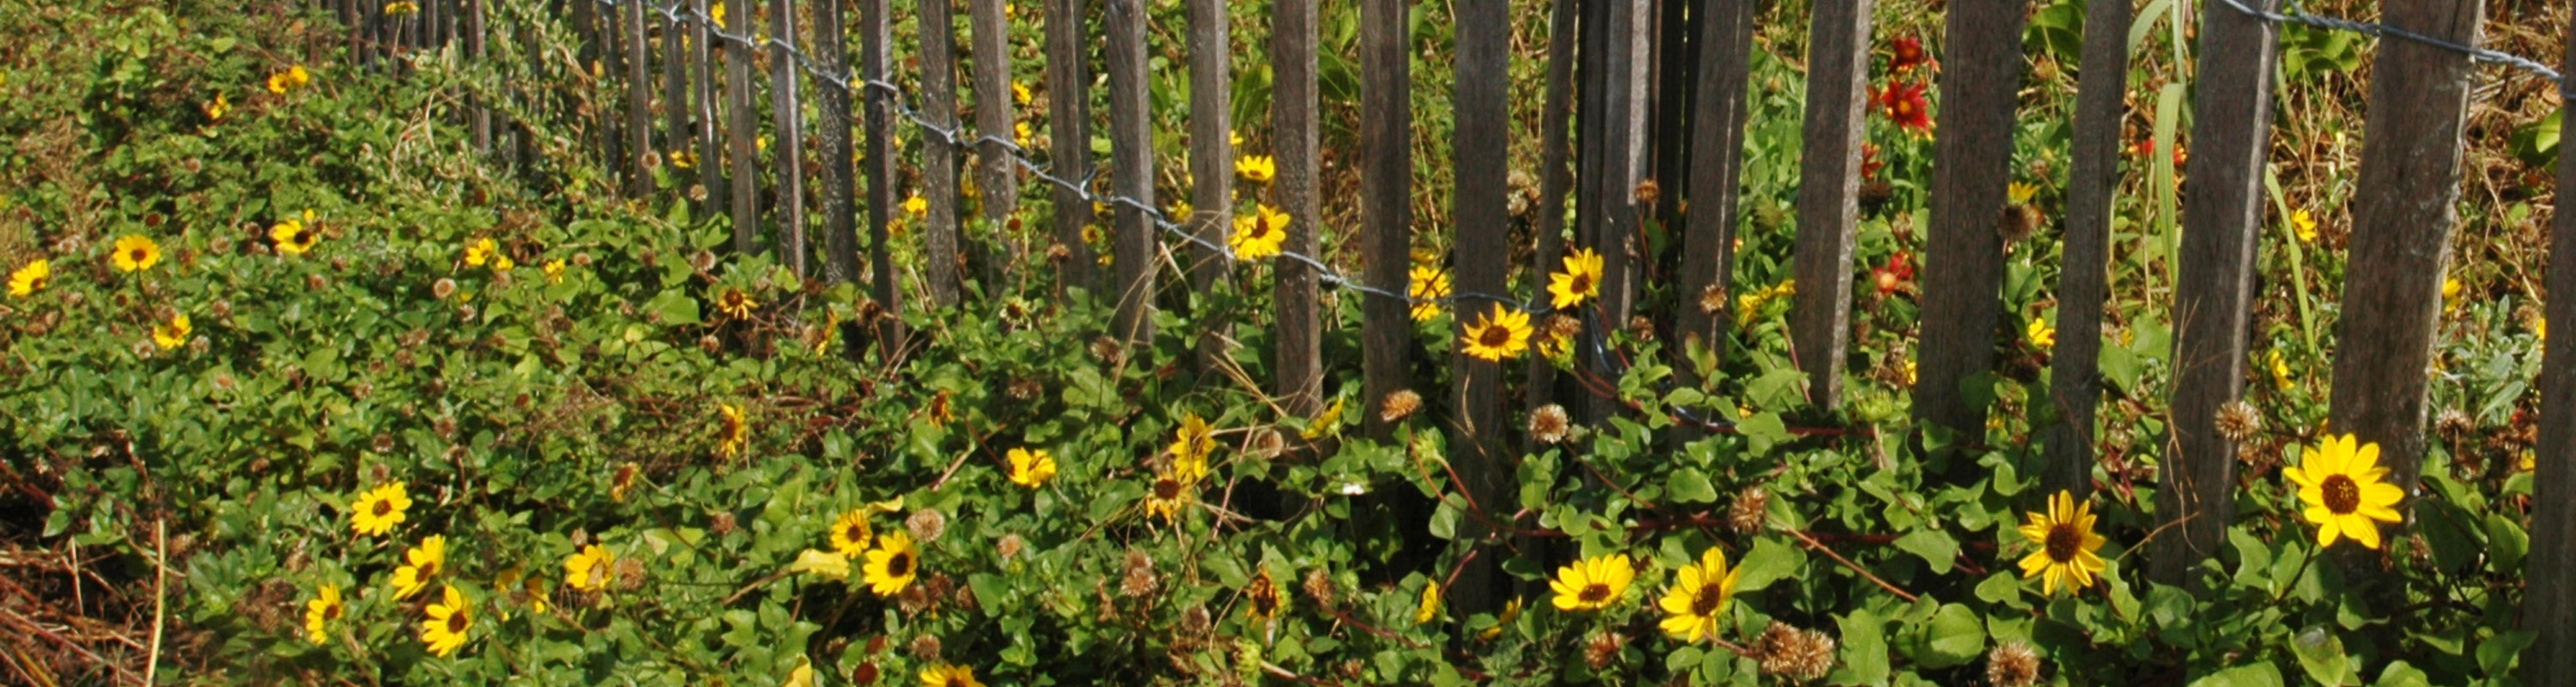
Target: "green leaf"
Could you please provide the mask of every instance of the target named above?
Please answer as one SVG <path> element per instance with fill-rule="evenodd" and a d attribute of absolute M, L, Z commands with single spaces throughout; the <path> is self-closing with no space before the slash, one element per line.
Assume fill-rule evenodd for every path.
<path fill-rule="evenodd" d="M 663 325 L 685 325 L 696 324 L 702 321 L 698 302 L 681 289 L 669 289 L 663 291 L 645 305 L 645 311 L 658 315 Z"/>
<path fill-rule="evenodd" d="M 1738 589 L 1740 593 L 1760 590 L 1768 587 L 1774 582 L 1797 574 L 1804 565 L 1804 553 L 1769 537 L 1756 539 L 1750 552 L 1745 555 L 1738 569 Z"/>
<path fill-rule="evenodd" d="M 1452 493 L 1442 499 L 1433 516 L 1429 525 L 1429 531 L 1433 536 L 1446 540 L 1455 539 L 1457 526 L 1464 515 L 1465 507 L 1463 498 L 1458 494 Z"/>
<path fill-rule="evenodd" d="M 2284 679 L 2273 664 L 2266 662 L 2233 667 L 2203 677 L 2190 683 L 2189 687 L 2285 687 Z"/>
<path fill-rule="evenodd" d="M 2377 680 L 2371 684 L 2375 687 L 2431 687 L 2430 676 L 2402 660 L 2398 660 L 2387 665 Z"/>
<path fill-rule="evenodd" d="M 1925 667 L 1938 668 L 1965 664 L 1978 657 L 1984 651 L 1986 636 L 1984 626 L 1979 615 L 1964 604 L 1953 603 L 1942 606 L 1932 621 L 1929 632 L 1931 656 L 1924 658 Z"/>
<path fill-rule="evenodd" d="M 1688 503 L 1713 503 L 1719 495 L 1705 473 L 1699 470 L 1687 468 L 1675 469 L 1668 481 L 1666 489 L 1669 498 Z"/>
<path fill-rule="evenodd" d="M 1779 413 L 1763 412 L 1746 417 L 1738 423 L 1737 429 L 1748 441 L 1753 452 L 1762 453 L 1769 451 L 1776 444 L 1788 442 L 1794 438 L 1788 431 Z"/>
<path fill-rule="evenodd" d="M 2318 684 L 2333 686 L 2351 684 L 2357 681 L 2356 669 L 2338 636 L 2321 626 L 2313 626 L 2290 639 L 2291 648 L 2306 675 Z"/>
<path fill-rule="evenodd" d="M 1915 554 L 1923 558 L 1935 573 L 1946 574 L 1950 572 L 1958 555 L 1960 545 L 1955 538 L 1943 531 L 1926 529 L 1917 531 L 1897 539 L 1893 544 L 1898 548 Z"/>
<path fill-rule="evenodd" d="M 1884 622 L 1866 610 L 1856 610 L 1838 620 L 1842 638 L 1842 663 L 1829 680 L 1835 684 L 1880 685 L 1887 683 L 1890 671 L 1889 654 L 1884 635 Z"/>
<path fill-rule="evenodd" d="M 2513 668 L 2521 652 L 2535 640 L 2536 633 L 2526 630 L 2511 630 L 2501 632 L 2479 643 L 2475 653 L 2481 670 L 2490 675 L 2505 675 Z"/>
<path fill-rule="evenodd" d="M 2027 602 L 2022 598 L 2022 585 L 2018 576 L 2013 571 L 2005 570 L 1992 573 L 1974 589 L 1976 597 L 1991 604 L 2006 605 L 2015 608 L 2028 608 Z"/>
<path fill-rule="evenodd" d="M 2529 549 L 2529 537 L 2521 526 L 2499 513 L 2489 513 L 2485 521 L 2491 570 L 2502 572 L 2517 572 L 2521 570 L 2523 560 Z"/>

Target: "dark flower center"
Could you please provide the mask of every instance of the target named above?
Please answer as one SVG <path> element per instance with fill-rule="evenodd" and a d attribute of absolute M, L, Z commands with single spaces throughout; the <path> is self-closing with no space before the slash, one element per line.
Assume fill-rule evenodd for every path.
<path fill-rule="evenodd" d="M 886 570 L 890 577 L 906 577 L 912 574 L 914 560 L 910 552 L 897 552 L 889 558 Z"/>
<path fill-rule="evenodd" d="M 424 579 L 433 576 L 437 571 L 440 564 L 436 561 L 425 561 L 417 566 L 417 577 Z"/>
<path fill-rule="evenodd" d="M 2346 515 L 2355 512 L 2360 504 L 2360 486 L 2347 475 L 2337 474 L 2326 477 L 2320 484 L 2324 505 L 2335 515 Z"/>
<path fill-rule="evenodd" d="M 1697 592 L 1690 607 L 1693 615 L 1703 617 L 1710 617 L 1725 600 L 1724 591 L 1720 585 L 1714 582 L 1710 582 L 1702 585 Z"/>
<path fill-rule="evenodd" d="M 1478 338 L 1478 343 L 1489 348 L 1497 348 L 1505 346 L 1510 340 L 1511 335 L 1508 328 L 1499 324 L 1489 324 Z"/>
<path fill-rule="evenodd" d="M 326 606 L 323 613 L 325 620 L 336 620 L 344 613 L 344 604 L 338 603 L 333 603 Z"/>
<path fill-rule="evenodd" d="M 962 678 L 952 677 L 944 684 L 948 687 L 969 687 L 970 683 Z"/>
<path fill-rule="evenodd" d="M 454 610 L 447 619 L 447 627 L 450 632 L 460 634 L 466 630 L 470 623 L 467 611 L 461 607 Z"/>
<path fill-rule="evenodd" d="M 2062 523 L 2051 527 L 2045 541 L 2045 552 L 2050 559 L 2060 564 L 2072 562 L 2080 549 L 2084 535 L 2072 523 Z"/>
<path fill-rule="evenodd" d="M 1605 602 L 1611 597 L 1611 591 L 1607 585 L 1602 583 L 1592 583 L 1583 588 L 1578 595 L 1578 599 L 1585 603 L 1594 604 Z"/>
<path fill-rule="evenodd" d="M 1252 228 L 1249 237 L 1253 239 L 1260 239 L 1268 235 L 1270 229 L 1270 225 L 1266 217 L 1262 217 L 1257 219 Z"/>
<path fill-rule="evenodd" d="M 146 250 L 141 248 L 135 248 L 130 253 L 130 261 L 140 263 L 148 256 Z"/>
<path fill-rule="evenodd" d="M 379 500 L 375 504 L 372 510 L 374 515 L 380 517 L 386 516 L 394 510 L 389 500 Z"/>
<path fill-rule="evenodd" d="M 1181 491 L 1181 486 L 1177 480 L 1166 478 L 1156 480 L 1154 488 L 1156 498 L 1164 500 L 1171 500 L 1177 498 Z"/>
<path fill-rule="evenodd" d="M 1254 610 L 1261 615 L 1267 616 L 1272 615 L 1276 612 L 1279 600 L 1276 591 L 1266 586 L 1256 587 L 1252 595 Z"/>
<path fill-rule="evenodd" d="M 1592 277 L 1587 273 L 1576 273 L 1571 280 L 1570 290 L 1572 293 L 1581 294 L 1588 293 L 1592 287 Z"/>
<path fill-rule="evenodd" d="M 859 542 L 863 541 L 869 536 L 864 526 L 857 524 L 853 524 L 845 529 L 845 538 L 854 542 Z"/>

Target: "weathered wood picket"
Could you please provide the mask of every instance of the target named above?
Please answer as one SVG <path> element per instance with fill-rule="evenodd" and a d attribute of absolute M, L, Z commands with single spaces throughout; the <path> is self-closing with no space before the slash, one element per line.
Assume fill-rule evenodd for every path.
<path fill-rule="evenodd" d="M 1186 173 L 1157 175 L 1148 69 L 1153 50 L 1144 0 L 1101 0 L 1096 28 L 1086 0 L 1042 0 L 1043 100 L 1016 96 L 1006 0 L 924 0 L 900 8 L 919 28 L 918 89 L 897 85 L 888 0 L 699 0 L 562 0 L 592 92 L 559 94 L 594 118 L 575 130 L 634 197 L 673 191 L 732 223 L 735 252 L 779 251 L 782 264 L 809 275 L 808 244 L 822 244 L 821 281 L 870 281 L 864 348 L 903 350 L 901 279 L 918 279 L 933 308 L 958 305 L 968 294 L 964 263 L 986 255 L 1015 267 L 1054 265 L 1059 293 L 1114 303 L 1112 336 L 1150 342 L 1163 264 L 1185 272 L 1169 289 L 1218 289 L 1232 259 L 1224 247 L 1241 189 L 1291 216 L 1283 249 L 1297 256 L 1323 255 L 1317 0 L 1271 0 L 1269 149 L 1276 176 L 1238 188 L 1227 0 L 1189 0 L 1182 30 L 1189 84 Z M 1514 233 L 1509 67 L 1514 18 L 1500 1 L 1455 4 L 1457 113 L 1454 145 L 1452 311 L 1461 324 L 1517 306 L 1544 332 L 1553 309 L 1499 298 L 1515 284 L 1542 284 L 1571 248 L 1595 250 L 1604 261 L 1599 303 L 1582 306 L 1586 342 L 1650 319 L 1676 352 L 1704 348 L 1724 359 L 1734 334 L 1733 264 L 1757 6 L 1741 0 L 1556 0 L 1549 24 L 1535 197 L 1526 235 Z M 2232 519 L 2238 447 L 2217 430 L 2216 412 L 2243 394 L 2278 39 L 2273 22 L 2203 0 L 2182 235 L 2172 305 L 2171 455 L 2163 461 L 2149 579 L 2188 586 Z M 2378 444 L 2401 485 L 2423 469 L 2426 380 L 2452 231 L 2471 63 L 2464 54 L 2392 40 L 2373 70 L 2349 270 L 2345 285 L 2332 388 L 2332 427 Z M 1953 0 L 1947 10 L 1914 408 L 1923 425 L 1979 438 L 1991 409 L 1966 388 L 1995 368 L 1998 331 L 2019 319 L 2001 308 L 2007 214 L 2026 6 L 2000 0 Z M 1358 286 L 1364 433 L 1391 437 L 1387 399 L 1410 392 L 1416 333 L 1408 305 L 1415 181 L 1409 0 L 1359 0 L 1356 277 L 1276 259 L 1274 385 L 1286 413 L 1313 414 L 1324 405 L 1324 286 Z M 1863 129 L 1871 108 L 1872 0 L 1818 0 L 1811 16 L 1791 321 L 1793 360 L 1806 377 L 1810 416 L 1829 423 L 1845 405 Z M 2067 186 L 2055 348 L 2037 473 L 2048 490 L 2090 491 L 2112 217 L 2127 70 L 2130 3 L 2088 2 Z M 2576 627 L 2561 610 L 2576 594 L 2576 423 L 2542 422 L 2525 619 L 2540 637 L 2523 664 L 2532 684 L 2576 681 Z M 1567 403 L 1596 418 L 1635 411 L 1615 398 L 1572 393 L 1544 361 L 1512 376 L 1503 365 L 1453 354 L 1446 423 L 1466 498 L 1507 503 L 1516 421 L 1503 410 L 1507 378 L 1520 377 L 1527 410 Z M 466 59 L 485 59 L 487 38 L 522 40 L 523 29 L 497 25 L 484 0 L 424 3 L 419 14 L 388 16 L 383 0 L 326 0 L 316 5 L 346 22 L 351 63 L 394 72 L 411 52 L 458 44 Z M 520 165 L 548 152 L 508 104 L 533 95 L 507 89 L 465 95 L 474 147 Z M 2474 44 L 2482 0 L 2391 0 L 2384 20 L 2424 36 Z M 1638 299 L 1657 260 L 1643 234 L 1650 219 L 1680 226 L 1672 311 L 1644 312 Z M 896 266 L 887 246 L 907 188 L 920 188 L 924 265 Z M 2540 383 L 2544 410 L 2576 407 L 2576 352 L 2548 355 Z M 1450 594 L 1465 609 L 1490 608 L 1504 598 L 1499 567 L 1469 566 Z M 971 151 L 979 207 L 999 246 L 963 245 L 960 168 Z M 2576 213 L 2558 214 L 2551 292 L 2576 294 Z M 1032 184 L 1049 183 L 1050 223 L 1018 231 L 1019 202 Z M 1111 280 L 1102 282 L 1086 231 L 1108 213 Z M 1011 145 L 1024 108 L 1043 117 L 1048 142 Z M 1185 179 L 1192 212 L 1166 217 L 1157 191 Z M 960 125 L 959 56 L 971 64 L 974 122 Z M 1575 381 L 1597 383 L 1609 364 L 1582 350 Z M 1106 160 L 1091 149 L 1096 104 L 1106 106 Z M 765 158 L 756 95 L 765 88 L 772 106 Z M 1513 279 L 1514 243 L 1534 245 L 1536 260 Z M 2576 298 L 2549 302 L 2549 318 L 2576 321 Z M 1469 542 L 1508 535 L 1476 521 L 1460 529 Z M 652 160 L 681 161 L 669 175 L 678 190 L 664 191 Z M 954 12 L 963 1 L 971 39 L 959 50 Z M 902 157 L 917 151 L 918 183 L 904 182 Z M 1690 418 L 1684 436 L 1725 426 Z M 2240 0 L 2260 12 L 2278 0 Z"/>

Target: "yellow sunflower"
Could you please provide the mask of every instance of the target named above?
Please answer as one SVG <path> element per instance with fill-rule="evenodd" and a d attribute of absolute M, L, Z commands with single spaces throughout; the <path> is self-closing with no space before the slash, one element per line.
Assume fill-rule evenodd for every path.
<path fill-rule="evenodd" d="M 730 457 L 740 454 L 747 444 L 748 429 L 742 408 L 732 404 L 719 404 L 721 427 L 718 435 L 720 456 Z"/>
<path fill-rule="evenodd" d="M 938 663 L 922 671 L 920 675 L 922 687 L 984 687 L 976 679 L 971 668 L 944 663 Z"/>
<path fill-rule="evenodd" d="M 1612 554 L 1579 560 L 1573 564 L 1560 567 L 1550 585 L 1555 594 L 1553 602 L 1558 609 L 1568 611 L 1590 611 L 1603 609 L 1619 601 L 1635 577 L 1631 559 L 1626 554 Z"/>
<path fill-rule="evenodd" d="M 1195 500 L 1194 482 L 1184 480 L 1165 471 L 1158 470 L 1145 500 L 1148 513 L 1170 523 L 1176 521 L 1186 507 Z"/>
<path fill-rule="evenodd" d="M 1175 432 L 1175 440 L 1168 450 L 1174 455 L 1173 473 L 1176 478 L 1189 483 L 1195 483 L 1208 475 L 1208 462 L 1215 447 L 1212 428 L 1206 421 L 1193 413 L 1186 413 L 1182 422 Z"/>
<path fill-rule="evenodd" d="M 324 584 L 319 589 L 316 597 L 306 602 L 305 627 L 308 640 L 317 646 L 326 643 L 328 639 L 328 624 L 344 615 L 346 608 L 341 591 L 337 585 Z"/>
<path fill-rule="evenodd" d="M 925 198 L 916 193 L 907 197 L 902 203 L 902 208 L 906 214 L 918 217 L 926 215 L 928 208 L 928 204 Z"/>
<path fill-rule="evenodd" d="M 1667 616 L 1659 625 L 1667 634 L 1694 644 L 1704 638 L 1713 638 L 1718 634 L 1719 618 L 1735 591 L 1740 568 L 1730 570 L 1724 551 L 1713 546 L 1705 551 L 1698 562 L 1686 565 L 1677 572 L 1675 583 L 1660 600 L 1658 605 Z"/>
<path fill-rule="evenodd" d="M 750 318 L 759 303 L 747 293 L 737 288 L 728 290 L 717 298 L 717 307 L 720 312 L 736 319 Z"/>
<path fill-rule="evenodd" d="M 396 570 L 393 580 L 397 600 L 407 599 L 423 590 L 428 582 L 445 566 L 447 556 L 444 536 L 433 535 L 423 539 L 420 544 L 406 551 L 404 557 L 406 563 Z"/>
<path fill-rule="evenodd" d="M 2358 444 L 2354 435 L 2328 436 L 2321 443 L 2302 453 L 2299 466 L 2284 467 L 2283 474 L 2299 486 L 2298 498 L 2307 505 L 2302 518 L 2319 525 L 2318 538 L 2320 547 L 2331 546 L 2340 537 L 2349 537 L 2373 550 L 2380 548 L 2381 536 L 2376 521 L 2395 523 L 2402 519 L 2392 507 L 2403 499 L 2403 489 L 2384 480 L 2389 470 L 2378 464 L 2379 448 L 2376 443 Z"/>
<path fill-rule="evenodd" d="M 1490 316 L 1480 316 L 1477 321 L 1466 325 L 1462 339 L 1463 353 L 1479 359 L 1493 361 L 1519 357 L 1528 347 L 1528 341 L 1533 331 L 1527 314 L 1511 310 L 1498 303 Z"/>
<path fill-rule="evenodd" d="M 1599 284 L 1604 267 L 1601 256 L 1587 247 L 1563 258 L 1565 271 L 1551 274 L 1548 289 L 1552 297 L 1553 307 L 1560 310 L 1574 307 L 1588 300 L 1599 296 Z"/>
<path fill-rule="evenodd" d="M 1275 178 L 1276 170 L 1275 157 L 1266 155 L 1258 156 L 1246 155 L 1237 159 L 1236 170 L 1242 178 L 1257 184 L 1267 184 Z"/>
<path fill-rule="evenodd" d="M 2055 342 L 2056 330 L 2043 319 L 2034 318 L 2028 322 L 2025 333 L 2034 346 L 2043 350 L 2052 349 Z"/>
<path fill-rule="evenodd" d="M 2038 187 L 2031 183 L 2015 181 L 2008 184 L 2008 197 L 2013 204 L 2027 204 L 2035 197 Z"/>
<path fill-rule="evenodd" d="M 1259 204 L 1254 212 L 1237 218 L 1233 234 L 1229 238 L 1229 245 L 1237 259 L 1256 260 L 1279 255 L 1287 235 L 1286 230 L 1292 217 L 1267 204 Z"/>
<path fill-rule="evenodd" d="M 485 266 L 498 251 L 497 242 L 488 237 L 477 240 L 466 247 L 464 254 L 464 260 L 467 266 L 478 267 Z"/>
<path fill-rule="evenodd" d="M 1508 601 L 1496 620 L 1495 625 L 1479 632 L 1478 639 L 1485 641 L 1491 641 L 1499 637 L 1507 626 L 1515 622 L 1522 611 L 1524 604 L 1523 599 L 1517 597 Z"/>
<path fill-rule="evenodd" d="M 353 530 L 359 536 L 377 536 L 385 534 L 395 525 L 405 521 L 406 512 L 412 503 L 402 482 L 382 484 L 360 495 L 349 507 Z"/>
<path fill-rule="evenodd" d="M 1408 276 L 1408 296 L 1411 300 L 1410 313 L 1415 322 L 1428 322 L 1443 311 L 1441 300 L 1450 297 L 1451 285 L 1448 274 L 1435 266 L 1417 265 L 1410 268 Z"/>
<path fill-rule="evenodd" d="M 226 94 L 222 92 L 217 92 L 212 100 L 202 105 L 202 108 L 210 122 L 220 122 L 228 113 L 231 108 Z"/>
<path fill-rule="evenodd" d="M 866 552 L 862 579 L 879 597 L 891 597 L 913 582 L 919 570 L 918 552 L 909 535 L 900 529 L 878 536 L 877 547 Z"/>
<path fill-rule="evenodd" d="M 1428 624 L 1439 616 L 1440 604 L 1440 595 L 1439 584 L 1435 582 L 1427 582 L 1422 592 L 1418 606 L 1413 618 L 1415 625 Z"/>
<path fill-rule="evenodd" d="M 115 240 L 112 264 L 118 271 L 130 273 L 151 268 L 161 260 L 162 250 L 153 239 L 139 235 L 126 235 Z"/>
<path fill-rule="evenodd" d="M 616 558 L 615 554 L 599 544 L 590 544 L 564 561 L 565 583 L 579 591 L 605 591 L 608 587 L 613 573 L 612 569 Z"/>
<path fill-rule="evenodd" d="M 1057 463 L 1046 449 L 1031 450 L 1023 448 L 1012 448 L 1007 455 L 1010 466 L 1009 479 L 1015 484 L 1033 489 L 1041 486 L 1057 473 Z"/>
<path fill-rule="evenodd" d="M 151 334 L 156 345 L 163 349 L 174 349 L 185 344 L 192 331 L 191 319 L 184 313 L 173 314 L 172 320 L 154 326 Z"/>
<path fill-rule="evenodd" d="M 2047 513 L 2027 512 L 2028 522 L 2018 531 L 2039 548 L 2018 562 L 2026 578 L 2044 576 L 2043 592 L 2052 596 L 2063 580 L 2070 591 L 2091 585 L 2095 574 L 2105 570 L 2105 562 L 2094 553 L 2106 541 L 2092 530 L 2096 517 L 2089 512 L 2089 503 L 2077 503 L 2068 491 L 2061 491 L 2050 497 Z"/>
<path fill-rule="evenodd" d="M 1018 103 L 1024 105 L 1030 103 L 1033 98 L 1032 90 L 1025 83 L 1017 81 L 1013 81 L 1011 87 L 1013 92 L 1014 100 Z"/>
<path fill-rule="evenodd" d="M 453 585 L 443 588 L 442 601 L 429 605 L 426 612 L 428 617 L 421 622 L 421 639 L 432 653 L 441 657 L 450 656 L 466 642 L 472 622 L 469 606 L 459 591 Z"/>
<path fill-rule="evenodd" d="M 1266 621 L 1276 616 L 1283 605 L 1281 590 L 1271 576 L 1266 566 L 1260 566 L 1256 573 L 1244 589 L 1247 615 L 1257 620 Z"/>
<path fill-rule="evenodd" d="M 830 538 L 834 551 L 846 557 L 858 557 L 864 555 L 873 536 L 872 530 L 864 509 L 851 509 L 841 514 L 833 523 Z"/>
<path fill-rule="evenodd" d="M 49 259 L 39 258 L 12 272 L 8 286 L 10 294 L 14 297 L 24 297 L 46 288 L 50 281 L 51 272 Z"/>
<path fill-rule="evenodd" d="M 567 261 L 563 259 L 555 259 L 544 264 L 542 269 L 548 284 L 560 284 L 566 271 Z"/>
<path fill-rule="evenodd" d="M 667 156 L 675 169 L 684 170 L 694 169 L 697 159 L 694 152 L 686 150 L 674 150 Z"/>
<path fill-rule="evenodd" d="M 270 235 L 278 251 L 283 255 L 298 256 L 308 253 L 318 241 L 317 232 L 307 227 L 303 221 L 295 218 L 287 218 L 273 226 Z"/>

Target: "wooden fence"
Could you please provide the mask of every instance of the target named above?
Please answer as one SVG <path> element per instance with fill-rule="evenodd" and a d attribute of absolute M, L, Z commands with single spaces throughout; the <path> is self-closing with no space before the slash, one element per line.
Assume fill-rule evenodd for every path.
<path fill-rule="evenodd" d="M 920 128 L 925 290 L 936 307 L 960 301 L 959 166 L 972 149 L 987 218 L 1006 222 L 1023 183 L 1050 184 L 1056 212 L 1048 231 L 1062 279 L 1116 300 L 1115 335 L 1144 339 L 1165 247 L 1203 290 L 1227 261 L 1231 170 L 1227 0 L 1187 0 L 1191 216 L 1162 218 L 1155 197 L 1145 0 L 1104 0 L 1097 27 L 1083 0 L 1042 0 L 1052 149 L 1026 152 L 1013 143 L 1004 0 L 968 0 L 974 126 L 959 123 L 954 0 L 918 3 L 920 94 L 895 87 L 888 0 L 735 0 L 722 27 L 705 0 L 549 0 L 579 36 L 579 57 L 597 76 L 588 147 L 625 175 L 629 195 L 654 192 L 650 161 L 663 153 L 695 155 L 704 211 L 732 215 L 736 251 L 776 250 L 791 269 L 837 283 L 861 276 L 856 212 L 864 207 L 873 301 L 888 314 L 904 307 L 888 252 L 899 126 Z M 1589 247 L 1604 258 L 1602 301 L 1583 324 L 1594 333 L 1644 316 L 1672 340 L 1725 347 L 1755 7 L 1748 0 L 1555 0 L 1550 23 L 1532 276 L 1554 271 L 1562 252 Z M 2217 550 L 2233 512 L 2237 447 L 2215 427 L 2218 408 L 2242 397 L 2278 43 L 2270 0 L 2203 0 L 2177 291 L 2171 402 L 2172 455 L 2162 465 L 2150 580 L 2181 585 Z M 2426 377 L 2457 194 L 2470 56 L 2421 41 L 2388 40 L 2375 59 L 2348 274 L 2331 391 L 2333 428 L 2379 443 L 2400 484 L 2412 484 L 2424 458 Z M 1925 424 L 1980 437 L 1987 412 L 1962 387 L 1995 367 L 2006 213 L 2026 3 L 1952 0 L 1947 11 L 1914 409 Z M 1358 248 L 1365 273 L 1349 278 L 1304 259 L 1277 260 L 1276 389 L 1289 413 L 1315 412 L 1322 389 L 1318 288 L 1343 285 L 1363 294 L 1363 374 L 1367 408 L 1407 387 L 1414 333 L 1406 302 L 1413 135 L 1406 0 L 1359 0 Z M 1791 335 L 1815 407 L 1839 409 L 1846 367 L 1862 127 L 1870 104 L 1871 0 L 1815 0 L 1811 16 Z M 2063 343 L 2050 361 L 2056 425 L 2042 428 L 2045 488 L 2089 491 L 2109 235 L 2128 57 L 2129 2 L 2088 2 L 2063 228 L 2065 270 L 2056 288 Z M 1509 279 L 1507 71 L 1513 17 L 1501 0 L 1456 3 L 1455 108 L 1456 136 L 1453 276 L 1462 320 L 1499 299 Z M 2576 683 L 2576 543 L 2576 423 L 2542 422 L 2525 622 L 2541 636 L 2523 663 L 2528 684 Z M 1319 248 L 1317 0 L 1274 0 L 1269 45 L 1277 203 L 1291 215 L 1286 250 L 1311 257 Z M 352 59 L 379 66 L 413 50 L 458 46 L 470 59 L 484 56 L 487 0 L 421 0 L 415 12 L 388 16 L 383 0 L 324 0 L 349 26 Z M 1475 502 L 1510 499 L 1499 363 L 1454 357 L 1455 462 Z M 2385 23 L 2433 39 L 2475 44 L 2482 0 L 2388 0 Z M 1643 220 L 1652 216 L 1682 230 L 1674 311 L 1640 313 Z M 532 157 L 529 128 L 495 118 L 480 98 L 470 112 L 475 145 L 519 164 Z M 2545 409 L 2576 405 L 2576 352 L 2548 354 L 2539 384 Z M 2576 294 L 2576 213 L 2557 214 L 2551 292 Z M 1113 211 L 1113 276 L 1102 284 L 1082 233 L 1094 200 Z M 1097 169 L 1089 151 L 1094 43 L 1107 79 L 1108 167 Z M 1468 612 L 1500 606 L 1499 570 L 1477 565 L 1451 593 Z M 1535 360 L 1525 374 L 1528 408 L 1561 401 L 1555 368 Z M 769 92 L 774 168 L 758 169 L 756 91 Z M 1005 244 L 978 249 L 1031 263 L 1049 251 Z M 899 346 L 905 335 L 893 318 L 880 318 L 874 345 Z M 2576 322 L 2576 298 L 2549 302 L 2548 318 Z M 1587 412 L 1596 417 L 1630 410 L 1595 394 Z M 821 261 L 808 260 L 809 224 L 823 230 Z M 1572 244 L 1562 242 L 1568 195 L 1574 203 Z M 1368 433 L 1390 431 L 1378 412 L 1366 412 Z M 819 132 L 819 150 L 802 151 L 806 126 Z M 2561 156 L 2561 179 L 2576 175 L 2576 156 Z M 855 157 L 850 132 L 864 131 L 864 154 Z M 818 97 L 814 122 L 799 104 Z"/>

